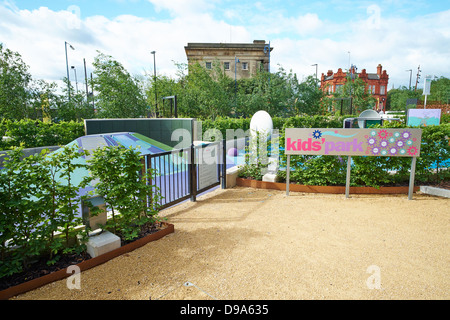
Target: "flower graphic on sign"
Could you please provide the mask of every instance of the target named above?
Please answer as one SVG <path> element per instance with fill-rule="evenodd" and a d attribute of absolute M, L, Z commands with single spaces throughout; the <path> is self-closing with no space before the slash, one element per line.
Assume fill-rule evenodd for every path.
<path fill-rule="evenodd" d="M 376 131 L 374 130 L 373 129 L 370 133 L 371 136 L 375 136 L 376 135 Z"/>
<path fill-rule="evenodd" d="M 381 152 L 381 155 L 386 155 L 387 154 L 387 150 L 383 149 L 385 150 L 381 150 L 380 154 Z"/>
<path fill-rule="evenodd" d="M 403 139 L 410 139 L 411 137 L 411 132 L 407 131 L 403 131 L 402 136 Z"/>
<path fill-rule="evenodd" d="M 409 140 L 406 141 L 406 145 L 411 146 L 413 143 L 413 141 L 409 139 Z"/>
<path fill-rule="evenodd" d="M 405 143 L 404 142 L 403 140 L 399 140 L 396 142 L 396 146 L 401 148 L 402 147 L 403 147 Z"/>
<path fill-rule="evenodd" d="M 386 140 L 381 140 L 380 143 L 380 147 L 385 148 L 388 146 L 389 142 Z"/>
<path fill-rule="evenodd" d="M 381 154 L 380 153 L 380 149 L 378 147 L 374 147 L 372 150 L 372 154 L 375 155 Z"/>
<path fill-rule="evenodd" d="M 409 147 L 407 151 L 408 155 L 413 156 L 417 154 L 418 153 L 418 149 L 416 147 L 412 146 L 410 147 Z"/>
<path fill-rule="evenodd" d="M 319 139 L 322 135 L 321 131 L 320 130 L 316 130 L 313 132 L 313 136 L 315 139 Z"/>
<path fill-rule="evenodd" d="M 368 145 L 373 147 L 376 143 L 377 141 L 375 138 L 371 137 L 367 139 L 367 141 Z"/>
<path fill-rule="evenodd" d="M 380 130 L 378 134 L 378 135 L 380 139 L 384 139 L 388 137 L 388 133 L 387 131 L 383 129 L 384 130 Z"/>
<path fill-rule="evenodd" d="M 397 154 L 397 149 L 395 147 L 391 147 L 389 150 L 389 152 L 392 156 L 393 155 Z"/>
<path fill-rule="evenodd" d="M 394 137 L 390 137 L 392 138 L 389 138 L 389 143 L 394 143 L 395 142 L 395 138 Z"/>
<path fill-rule="evenodd" d="M 406 152 L 406 150 L 404 149 L 400 149 L 399 152 L 399 154 L 404 155 Z"/>

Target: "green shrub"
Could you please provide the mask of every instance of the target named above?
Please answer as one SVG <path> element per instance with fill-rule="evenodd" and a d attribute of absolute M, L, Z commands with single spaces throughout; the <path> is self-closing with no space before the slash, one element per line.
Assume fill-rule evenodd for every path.
<path fill-rule="evenodd" d="M 4 167 L 0 172 L 0 278 L 14 274 L 26 269 L 32 261 L 39 257 L 47 257 L 47 264 L 54 264 L 62 254 L 85 251 L 86 228 L 79 228 L 82 224 L 82 219 L 77 213 L 82 198 L 78 195 L 79 190 L 91 183 L 94 178 L 97 182 L 95 191 L 107 200 L 109 206 L 115 214 L 120 210 L 120 215 L 115 215 L 113 220 L 107 223 L 129 240 L 135 239 L 142 227 L 157 220 L 157 208 L 149 204 L 150 200 L 158 200 L 159 192 L 146 182 L 152 171 L 142 175 L 142 165 L 139 153 L 135 150 L 115 147 L 107 147 L 95 151 L 89 164 L 92 175 L 85 178 L 80 185 L 75 185 L 72 178 L 75 169 L 86 165 L 77 163 L 75 159 L 88 153 L 80 153 L 77 147 L 68 145 L 51 154 L 45 149 L 39 154 L 23 158 L 23 147 L 14 148 L 6 153 Z"/>
<path fill-rule="evenodd" d="M 69 121 L 71 122 L 48 123 L 37 120 L 25 119 L 18 121 L 3 119 L 0 123 L 0 138 L 4 136 L 8 137 L 6 141 L 0 140 L 0 150 L 9 150 L 15 147 L 23 146 L 25 148 L 43 147 L 47 146 L 64 145 L 74 140 L 79 137 L 84 135 L 84 124 L 81 122 Z"/>

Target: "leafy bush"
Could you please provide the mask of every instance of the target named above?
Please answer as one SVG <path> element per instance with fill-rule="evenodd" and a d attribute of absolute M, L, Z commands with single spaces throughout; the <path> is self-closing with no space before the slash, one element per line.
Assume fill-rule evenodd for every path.
<path fill-rule="evenodd" d="M 146 181 L 154 175 L 154 170 L 148 170 L 146 174 L 141 174 L 142 166 L 139 153 L 131 148 L 126 149 L 119 147 L 106 147 L 93 150 L 93 158 L 88 161 L 91 175 L 86 182 L 96 181 L 95 189 L 92 193 L 97 195 L 101 195 L 105 200 L 107 207 L 112 213 L 112 217 L 104 227 L 113 230 L 115 234 L 120 233 L 125 240 L 134 240 L 139 234 L 140 229 L 150 223 L 154 223 L 157 212 L 156 208 L 147 202 L 147 197 L 150 195 L 153 201 L 156 201 L 157 194 L 153 194 L 153 186 L 146 184 Z"/>
<path fill-rule="evenodd" d="M 25 270 L 34 258 L 47 256 L 47 264 L 54 264 L 64 253 L 79 253 L 85 250 L 83 240 L 87 238 L 87 228 L 82 228 L 82 217 L 77 215 L 78 208 L 82 199 L 79 195 L 80 188 L 84 188 L 94 180 L 97 182 L 95 191 L 107 200 L 109 206 L 115 214 L 113 219 L 106 227 L 111 226 L 127 239 L 135 239 L 140 228 L 157 220 L 157 208 L 149 204 L 150 200 L 159 198 L 159 193 L 146 183 L 150 171 L 146 174 L 141 173 L 142 165 L 138 151 L 116 147 L 107 147 L 94 151 L 92 160 L 87 163 L 92 174 L 77 185 L 73 182 L 73 174 L 76 169 L 87 165 L 77 163 L 76 158 L 87 154 L 87 152 L 80 152 L 75 145 L 68 145 L 51 154 L 47 153 L 47 148 L 38 154 L 23 158 L 23 147 L 15 148 L 7 152 L 4 167 L 0 172 L 0 278 Z"/>
<path fill-rule="evenodd" d="M 52 123 L 43 122 L 39 120 L 23 119 L 19 121 L 14 121 L 6 119 L 0 120 L 0 138 L 8 137 L 6 140 L 0 139 L 0 150 L 9 150 L 15 147 L 23 146 L 25 148 L 41 147 L 59 145 L 64 145 L 74 140 L 79 137 L 84 135 L 84 123 L 72 121 L 68 122 Z"/>
<path fill-rule="evenodd" d="M 439 183 L 450 179 L 450 172 L 447 165 L 442 164 L 450 159 L 450 146 L 449 142 L 450 130 L 450 123 L 437 126 L 422 127 L 421 156 L 417 158 L 415 178 L 416 183 L 428 184 L 433 183 Z M 357 156 L 352 158 L 351 179 L 351 186 L 368 186 L 377 187 L 388 185 L 408 184 L 410 175 L 411 157 L 374 157 Z M 347 157 L 330 156 L 291 155 L 291 164 L 290 182 L 308 185 L 345 185 L 346 181 Z M 258 166 L 253 165 L 252 169 L 247 166 L 242 176 L 250 177 L 261 180 L 262 176 Z M 285 169 L 287 157 L 282 149 L 280 155 L 280 167 Z M 406 127 L 400 123 L 391 122 L 383 126 L 387 128 L 398 127 Z M 281 181 L 286 181 L 286 172 L 281 170 L 277 173 Z M 285 145 L 285 136 L 283 131 L 280 137 L 280 147 Z M 291 120 L 285 123 L 286 126 L 297 125 L 296 120 Z"/>

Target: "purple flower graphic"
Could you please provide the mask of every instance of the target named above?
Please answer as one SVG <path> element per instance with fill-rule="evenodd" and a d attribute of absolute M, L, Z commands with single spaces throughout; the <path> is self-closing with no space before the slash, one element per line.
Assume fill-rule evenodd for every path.
<path fill-rule="evenodd" d="M 383 148 L 387 148 L 389 144 L 390 143 L 386 140 L 381 140 L 379 144 L 380 147 Z"/>
<path fill-rule="evenodd" d="M 393 155 L 397 154 L 397 149 L 395 147 L 391 147 L 389 148 L 389 152 L 392 156 Z"/>
<path fill-rule="evenodd" d="M 401 137 L 406 140 L 411 138 L 411 132 L 407 130 L 406 130 L 402 132 Z"/>

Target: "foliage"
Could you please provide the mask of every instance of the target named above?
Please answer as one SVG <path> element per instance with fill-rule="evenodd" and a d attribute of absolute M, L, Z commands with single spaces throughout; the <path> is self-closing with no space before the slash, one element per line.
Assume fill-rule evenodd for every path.
<path fill-rule="evenodd" d="M 210 70 L 204 68 L 198 63 L 189 65 L 185 64 L 178 64 L 178 81 L 164 76 L 160 76 L 148 83 L 146 91 L 148 98 L 149 104 L 154 105 L 155 87 L 158 98 L 158 105 L 162 106 L 161 98 L 165 96 L 177 95 L 179 117 L 190 117 L 214 120 L 219 117 L 229 117 L 244 118 L 249 117 L 259 110 L 264 110 L 273 116 L 283 117 L 304 114 L 323 114 L 323 104 L 321 100 L 323 93 L 317 86 L 315 78 L 310 77 L 300 82 L 292 71 L 288 72 L 280 66 L 278 72 L 272 73 L 262 70 L 257 71 L 251 78 L 233 79 L 227 76 L 222 68 L 221 64 L 216 61 Z"/>
<path fill-rule="evenodd" d="M 431 82 L 430 87 L 430 94 L 427 98 L 427 101 L 432 102 L 434 102 L 444 104 L 448 104 L 450 101 L 450 79 L 442 76 L 439 78 L 435 77 Z"/>
<path fill-rule="evenodd" d="M 333 93 L 334 101 L 334 110 L 340 110 L 340 105 L 338 105 L 340 98 L 351 98 L 351 100 L 344 100 L 345 108 L 346 111 L 343 110 L 343 113 L 358 114 L 367 109 L 372 109 L 375 104 L 375 99 L 369 92 L 366 87 L 366 84 L 361 78 L 357 77 L 353 80 L 348 79 L 339 91 Z"/>
<path fill-rule="evenodd" d="M 157 209 L 151 201 L 158 200 L 159 192 L 146 183 L 149 174 L 141 174 L 142 165 L 137 151 L 117 147 L 105 148 L 94 153 L 91 163 L 92 177 L 88 177 L 78 185 L 74 181 L 75 170 L 84 166 L 75 160 L 80 156 L 87 155 L 86 151 L 81 153 L 75 145 L 70 145 L 50 154 L 45 150 L 38 154 L 23 158 L 23 147 L 14 148 L 7 152 L 0 175 L 0 278 L 25 270 L 35 258 L 47 256 L 47 264 L 54 264 L 62 254 L 72 252 L 79 253 L 85 250 L 86 229 L 82 227 L 81 218 L 77 214 L 81 199 L 79 195 L 80 188 L 84 188 L 94 179 L 98 181 L 96 190 L 104 197 L 111 200 L 109 204 L 121 212 L 118 218 L 112 222 L 114 227 L 127 239 L 134 239 L 145 224 L 154 222 L 157 218 Z M 101 186 L 108 182 L 117 183 L 110 189 Z"/>
<path fill-rule="evenodd" d="M 450 146 L 449 141 L 450 123 L 445 123 L 438 126 L 432 126 L 422 127 L 421 155 L 417 159 L 415 181 L 422 184 L 439 183 L 450 179 L 450 173 L 448 169 L 448 162 L 450 158 Z M 351 186 L 366 186 L 379 187 L 385 185 L 404 185 L 408 183 L 410 175 L 411 157 L 371 157 L 360 156 L 351 158 Z M 308 185 L 345 185 L 346 181 L 347 157 L 332 156 L 291 155 L 291 167 L 290 182 Z M 261 181 L 263 172 L 259 163 L 250 165 L 246 162 L 241 176 L 250 177 Z M 280 160 L 280 167 L 285 169 L 287 157 L 281 147 Z M 397 127 L 405 127 L 402 123 L 389 122 L 382 126 L 388 128 Z M 279 170 L 278 175 L 281 180 L 286 180 L 286 170 Z M 284 146 L 284 132 L 280 137 L 280 146 Z M 290 127 L 291 123 L 287 121 L 284 127 Z M 323 128 L 327 126 L 314 126 L 316 128 Z M 328 128 L 340 127 L 332 125 Z M 292 127 L 300 127 L 293 124 Z"/>
<path fill-rule="evenodd" d="M 21 145 L 25 148 L 43 147 L 45 146 L 64 145 L 83 135 L 84 135 L 84 123 L 72 121 L 66 122 L 63 121 L 59 123 L 43 122 L 39 120 L 24 119 L 16 121 L 4 119 L 0 121 L 0 137 L 6 136 L 8 138 L 0 140 L 0 150 L 8 150 L 13 147 L 17 147 Z"/>
<path fill-rule="evenodd" d="M 401 87 L 403 88 L 389 90 L 387 94 L 387 100 L 386 109 L 396 111 L 405 111 L 407 107 L 406 102 L 407 104 L 407 99 L 420 99 L 422 94 L 421 90 L 417 91 L 407 89 L 406 87 Z"/>
<path fill-rule="evenodd" d="M 0 118 L 19 119 L 29 117 L 27 102 L 29 98 L 28 88 L 31 82 L 32 78 L 28 71 L 29 67 L 24 62 L 19 54 L 6 48 L 0 43 Z"/>
<path fill-rule="evenodd" d="M 347 116 L 327 116 L 315 115 L 313 116 L 304 116 L 282 117 L 273 117 L 272 120 L 274 129 L 278 129 L 280 132 L 288 127 L 297 128 L 337 128 L 342 127 L 343 121 Z M 249 130 L 251 118 L 233 118 L 219 117 L 214 120 L 206 119 L 202 121 L 202 134 L 204 135 L 207 130 L 216 129 L 220 131 L 223 137 L 233 139 L 233 137 L 227 137 L 227 130 L 237 130 L 242 129 L 244 132 Z"/>
<path fill-rule="evenodd" d="M 137 78 L 130 75 L 125 69 L 122 64 L 115 60 L 110 56 L 99 52 L 93 62 L 95 78 L 93 80 L 94 90 L 97 94 L 96 101 L 96 106 L 98 110 L 98 116 L 105 118 L 134 118 L 146 116 L 148 110 L 146 101 L 141 89 L 140 84 Z"/>
<path fill-rule="evenodd" d="M 141 173 L 142 165 L 139 153 L 132 148 L 114 147 L 109 147 L 99 148 L 93 151 L 93 156 L 88 162 L 91 176 L 86 179 L 96 181 L 95 189 L 92 193 L 103 197 L 106 203 L 107 207 L 112 213 L 112 219 L 108 220 L 107 224 L 104 228 L 111 228 L 116 234 L 120 233 L 125 240 L 134 240 L 139 234 L 140 229 L 149 223 L 154 223 L 157 213 L 156 208 L 147 201 L 148 195 L 155 203 L 157 194 L 153 192 L 153 186 L 146 184 L 147 179 L 153 175 L 153 171 L 149 171 L 144 175 Z"/>

